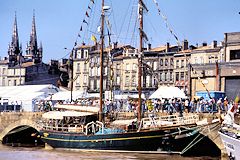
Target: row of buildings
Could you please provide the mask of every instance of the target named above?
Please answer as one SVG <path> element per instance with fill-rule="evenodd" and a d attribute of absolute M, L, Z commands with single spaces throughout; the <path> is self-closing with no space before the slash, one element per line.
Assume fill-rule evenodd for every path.
<path fill-rule="evenodd" d="M 152 48 L 150 44 L 145 48 L 143 55 L 143 65 L 141 66 L 143 69 L 142 81 L 143 91 L 147 96 L 157 89 L 160 86 L 176 86 L 184 90 L 188 96 L 193 97 L 197 91 L 224 91 L 229 98 L 233 100 L 240 91 L 240 32 L 233 33 L 225 33 L 223 42 L 218 43 L 214 40 L 211 44 L 203 43 L 197 46 L 189 45 L 187 40 L 183 41 L 181 46 L 167 44 L 163 46 Z M 104 56 L 103 91 L 113 91 L 117 94 L 132 94 L 137 93 L 138 71 L 138 49 L 135 48 L 129 45 L 118 45 L 115 43 L 104 50 Z M 91 93 L 99 92 L 100 80 L 100 51 L 98 45 L 90 46 L 82 45 L 75 48 L 73 56 L 73 89 Z"/>
<path fill-rule="evenodd" d="M 138 67 L 142 67 L 143 71 L 142 80 L 142 88 L 147 97 L 160 86 L 176 86 L 185 91 L 188 96 L 193 97 L 197 91 L 221 91 L 225 92 L 229 99 L 233 99 L 240 92 L 240 32 L 225 33 L 223 41 L 219 43 L 214 40 L 211 44 L 203 43 L 197 46 L 189 45 L 187 40 L 183 41 L 181 46 L 177 45 L 171 45 L 167 43 L 163 46 L 152 48 L 150 44 L 144 49 L 142 66 L 138 66 L 138 57 L 139 53 L 137 49 L 129 45 L 120 45 L 114 42 L 111 46 L 104 48 L 104 61 L 103 84 L 103 88 L 106 94 L 105 97 L 108 97 L 112 91 L 116 94 L 134 94 L 138 92 Z M 32 30 L 30 36 L 30 40 L 26 48 L 26 54 L 22 55 L 22 47 L 19 43 L 17 20 L 15 15 L 12 38 L 12 42 L 9 45 L 8 52 L 8 56 L 0 61 L 0 86 L 14 86 L 26 84 L 51 84 L 72 87 L 72 89 L 89 93 L 99 93 L 100 83 L 100 55 L 99 44 L 91 45 L 81 45 L 74 48 L 72 56 L 68 64 L 69 60 L 64 60 L 60 63 L 57 61 L 52 60 L 50 65 L 46 64 L 42 62 L 43 52 L 42 43 L 38 47 L 35 20 L 35 16 L 33 13 L 32 26 Z"/>

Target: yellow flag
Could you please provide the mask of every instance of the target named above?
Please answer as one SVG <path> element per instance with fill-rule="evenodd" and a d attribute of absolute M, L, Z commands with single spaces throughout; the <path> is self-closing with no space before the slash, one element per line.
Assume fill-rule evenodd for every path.
<path fill-rule="evenodd" d="M 237 95 L 235 99 L 235 103 L 238 103 L 239 101 L 239 96 Z"/>
<path fill-rule="evenodd" d="M 91 37 L 91 40 L 95 42 L 95 44 L 97 40 L 95 36 L 93 34 Z"/>

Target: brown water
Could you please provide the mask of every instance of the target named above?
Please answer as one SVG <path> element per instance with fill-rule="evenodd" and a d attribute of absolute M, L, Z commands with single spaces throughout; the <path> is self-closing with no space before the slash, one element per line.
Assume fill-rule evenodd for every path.
<path fill-rule="evenodd" d="M 113 160 L 111 159 L 118 160 L 146 160 L 151 159 L 156 160 L 154 159 L 161 160 L 190 160 L 194 159 L 199 160 L 216 160 L 221 158 L 203 157 L 182 157 L 178 155 L 174 155 L 152 154 L 139 154 L 133 153 L 135 154 L 129 153 L 115 153 L 93 152 L 74 151 L 60 150 L 48 150 L 41 148 L 31 148 L 15 147 L 11 147 L 0 145 L 0 160 Z"/>

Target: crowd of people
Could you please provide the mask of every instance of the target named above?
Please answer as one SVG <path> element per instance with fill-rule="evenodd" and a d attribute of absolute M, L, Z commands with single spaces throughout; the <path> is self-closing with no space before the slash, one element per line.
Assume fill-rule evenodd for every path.
<path fill-rule="evenodd" d="M 142 104 L 141 111 L 144 112 L 160 112 L 172 114 L 173 113 L 177 113 L 177 112 L 181 114 L 184 112 L 190 113 L 204 113 L 209 112 L 207 113 L 219 112 L 223 113 L 228 111 L 229 107 L 230 109 L 233 104 L 234 106 L 234 102 L 233 100 L 229 101 L 226 96 L 223 100 L 222 98 L 216 99 L 212 98 L 209 100 L 207 100 L 202 97 L 198 98 L 199 97 L 196 97 L 191 100 L 187 99 L 180 99 L 176 98 L 170 99 L 152 99 L 142 100 Z M 104 101 L 103 102 L 103 109 L 104 113 L 115 112 L 136 112 L 138 107 L 138 99 L 128 98 L 130 99 L 118 99 L 113 101 L 108 99 Z M 81 100 L 76 100 L 71 102 L 69 101 L 59 101 L 56 103 L 65 104 L 73 104 L 87 106 L 95 106 L 99 105 L 99 100 L 95 99 L 79 99 Z M 50 101 L 40 101 L 38 104 L 38 110 L 41 111 L 49 111 L 53 110 L 53 103 Z"/>
<path fill-rule="evenodd" d="M 190 113 L 204 113 L 209 112 L 207 113 L 219 112 L 223 113 L 228 111 L 229 107 L 230 109 L 233 104 L 234 106 L 234 102 L 233 100 L 229 101 L 226 96 L 223 100 L 223 98 L 215 99 L 213 98 L 209 100 L 207 100 L 202 97 L 198 98 L 193 98 L 192 100 L 186 99 L 180 99 L 176 98 L 172 99 L 154 99 L 142 100 L 142 106 L 141 110 L 144 112 L 148 111 L 149 112 L 163 112 L 171 114 L 174 113 L 179 112 L 180 114 L 184 112 Z M 136 99 L 128 99 L 127 101 L 121 100 L 112 101 L 110 100 L 105 101 L 105 105 L 104 106 L 105 112 L 109 112 L 113 110 L 115 111 L 132 112 L 136 111 L 138 106 L 138 100 Z"/>

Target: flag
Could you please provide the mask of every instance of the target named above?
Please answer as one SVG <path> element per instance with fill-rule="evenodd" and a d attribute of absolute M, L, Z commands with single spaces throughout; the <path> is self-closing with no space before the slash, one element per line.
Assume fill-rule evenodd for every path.
<path fill-rule="evenodd" d="M 239 101 L 239 96 L 237 95 L 235 99 L 235 103 L 238 103 Z"/>
<path fill-rule="evenodd" d="M 88 26 L 88 23 L 84 18 L 83 23 L 86 23 Z"/>
<path fill-rule="evenodd" d="M 94 0 L 91 0 L 92 3 L 95 3 Z"/>
<path fill-rule="evenodd" d="M 80 31 L 82 31 L 82 25 L 80 28 Z"/>
<path fill-rule="evenodd" d="M 96 37 L 93 35 L 91 36 L 91 40 L 95 42 L 96 44 L 97 40 Z"/>
<path fill-rule="evenodd" d="M 87 11 L 86 11 L 85 15 L 88 17 L 89 17 L 89 15 Z"/>
<path fill-rule="evenodd" d="M 80 33 L 79 35 L 78 33 L 78 37 L 81 37 Z"/>
<path fill-rule="evenodd" d="M 91 8 L 92 7 L 88 6 L 88 9 L 91 10 Z"/>

